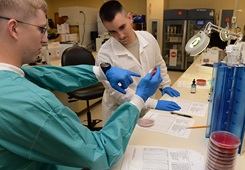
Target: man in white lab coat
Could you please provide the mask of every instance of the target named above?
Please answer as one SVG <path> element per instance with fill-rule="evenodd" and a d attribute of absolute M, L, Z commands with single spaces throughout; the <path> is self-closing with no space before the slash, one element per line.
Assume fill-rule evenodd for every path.
<path fill-rule="evenodd" d="M 171 81 L 167 72 L 167 68 L 164 60 L 161 55 L 159 46 L 155 38 L 149 33 L 145 31 L 134 31 L 132 28 L 132 24 L 133 20 L 131 14 L 126 12 L 122 5 L 117 1 L 106 1 L 100 9 L 100 17 L 103 24 L 110 34 L 111 38 L 104 43 L 101 47 L 98 53 L 96 60 L 96 64 L 98 65 L 103 62 L 107 62 L 114 66 L 119 67 L 130 70 L 139 74 L 144 75 L 157 66 L 161 66 L 161 75 L 163 79 L 162 84 L 161 82 L 162 95 L 167 94 L 172 97 L 177 97 L 180 95 L 178 91 L 175 90 L 170 87 Z M 136 87 L 139 82 L 141 78 L 133 77 L 134 81 L 126 90 L 127 93 L 125 95 L 118 92 L 111 88 L 108 82 L 103 82 L 106 89 L 103 96 L 102 107 L 103 121 L 105 124 L 115 110 L 123 103 L 130 100 L 135 93 Z M 152 97 L 148 99 L 145 105 L 145 111 L 151 108 L 161 110 L 165 110 L 170 111 L 179 110 L 180 106 L 174 102 L 170 101 L 162 100 L 156 100 L 153 95 Z"/>

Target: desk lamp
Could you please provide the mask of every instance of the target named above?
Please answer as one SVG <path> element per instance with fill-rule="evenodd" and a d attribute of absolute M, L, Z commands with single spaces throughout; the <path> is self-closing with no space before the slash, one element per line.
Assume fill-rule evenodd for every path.
<path fill-rule="evenodd" d="M 219 32 L 220 38 L 223 42 L 224 41 L 236 40 L 235 45 L 241 41 L 243 36 L 241 32 L 235 33 L 227 29 L 219 27 L 220 26 L 215 25 L 210 22 L 208 22 L 203 31 L 200 31 L 190 39 L 187 43 L 185 47 L 186 52 L 190 54 L 190 56 L 195 56 L 202 52 L 208 45 L 210 41 L 209 35 L 210 35 L 212 30 Z"/>

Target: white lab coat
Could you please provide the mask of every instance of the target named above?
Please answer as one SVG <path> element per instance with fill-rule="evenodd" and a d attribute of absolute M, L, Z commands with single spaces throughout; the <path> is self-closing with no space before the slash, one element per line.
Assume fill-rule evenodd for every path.
<path fill-rule="evenodd" d="M 167 68 L 165 62 L 162 57 L 159 46 L 156 40 L 149 32 L 143 31 L 135 31 L 137 37 L 139 42 L 139 54 L 140 62 L 119 42 L 115 39 L 111 38 L 104 43 L 101 47 L 97 55 L 96 62 L 96 66 L 103 62 L 108 62 L 113 66 L 123 68 L 140 74 L 141 77 L 132 77 L 134 81 L 126 90 L 127 93 L 125 95 L 115 90 L 111 87 L 107 81 L 102 82 L 106 89 L 103 96 L 102 105 L 102 112 L 103 122 L 106 123 L 113 113 L 120 105 L 126 101 L 130 101 L 130 100 L 135 93 L 137 85 L 142 77 L 143 77 L 149 72 L 149 70 L 157 66 L 161 66 L 161 75 L 163 79 L 161 84 L 162 88 L 170 86 L 171 81 L 167 73 Z M 158 101 L 154 99 L 154 95 L 148 99 L 146 103 L 145 108 L 155 108 Z"/>

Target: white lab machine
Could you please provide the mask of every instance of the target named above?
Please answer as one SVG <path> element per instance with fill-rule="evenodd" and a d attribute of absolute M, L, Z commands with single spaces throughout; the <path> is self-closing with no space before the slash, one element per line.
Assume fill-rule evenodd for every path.
<path fill-rule="evenodd" d="M 40 56 L 43 60 L 45 60 L 48 65 L 52 64 L 51 63 L 51 62 L 56 61 L 60 61 L 61 59 L 62 54 L 64 50 L 74 45 L 72 44 L 61 44 L 58 42 L 51 42 L 51 43 L 44 45 L 41 51 Z"/>
<path fill-rule="evenodd" d="M 73 6 L 71 7 L 63 7 L 59 8 L 59 17 L 66 16 L 68 17 L 68 21 L 66 22 L 70 25 L 68 26 L 77 26 L 79 31 L 78 35 L 78 43 L 79 43 L 84 47 L 85 47 L 89 46 L 92 42 L 90 35 L 91 31 L 97 31 L 97 17 L 98 9 L 94 8 L 83 7 L 79 6 Z"/>
<path fill-rule="evenodd" d="M 109 35 L 107 30 L 104 26 L 100 18 L 99 13 L 97 14 L 97 18 L 98 34 L 98 38 L 96 38 L 96 51 L 98 52 L 101 46 L 106 40 L 110 38 L 110 35 Z"/>

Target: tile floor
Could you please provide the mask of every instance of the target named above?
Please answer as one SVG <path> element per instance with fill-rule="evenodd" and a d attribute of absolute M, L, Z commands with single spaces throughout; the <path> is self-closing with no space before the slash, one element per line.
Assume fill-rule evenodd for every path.
<path fill-rule="evenodd" d="M 102 107 L 101 109 L 101 104 L 99 104 L 97 105 L 91 109 L 92 120 L 93 119 L 101 119 L 102 117 L 102 112 L 101 114 Z M 184 72 L 174 71 L 168 71 L 168 73 L 172 82 L 173 85 L 174 83 L 183 73 Z M 85 113 L 80 116 L 80 120 L 85 124 L 86 124 L 86 113 Z M 160 98 L 161 96 L 161 92 L 158 90 L 157 89 L 156 98 Z M 98 126 L 102 126 L 102 122 L 98 124 Z"/>

